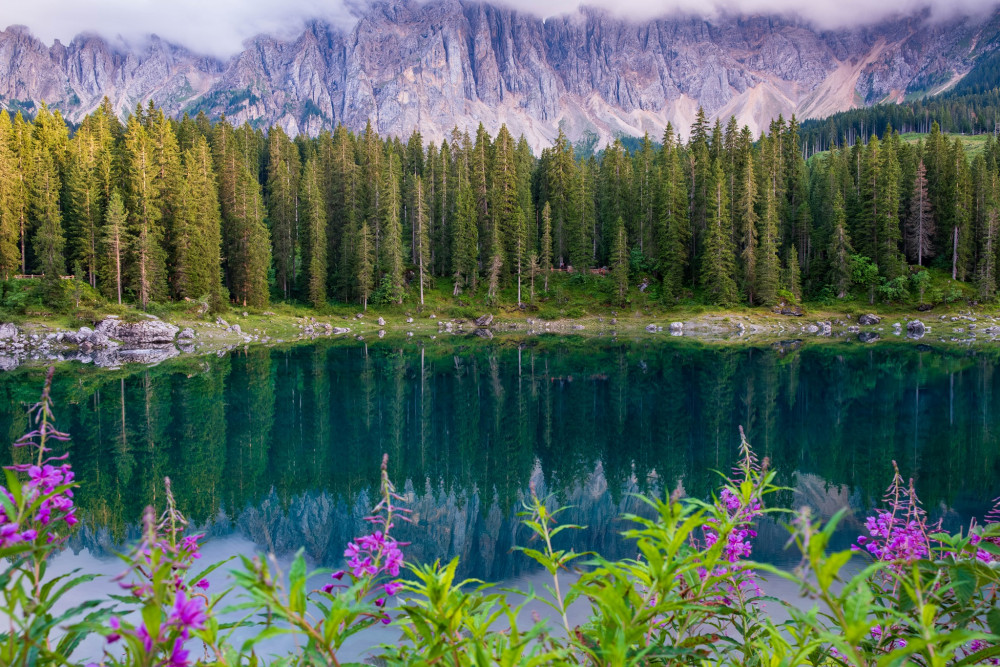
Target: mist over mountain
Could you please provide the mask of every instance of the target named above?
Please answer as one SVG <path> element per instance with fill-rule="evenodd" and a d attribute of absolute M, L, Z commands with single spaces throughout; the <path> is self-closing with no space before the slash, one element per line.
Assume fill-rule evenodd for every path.
<path fill-rule="evenodd" d="M 297 31 L 282 30 L 249 38 L 235 56 L 211 56 L 156 37 L 128 41 L 88 33 L 49 46 L 28 28 L 12 26 L 0 33 L 0 107 L 30 112 L 43 102 L 58 109 L 71 121 L 78 121 L 108 96 L 119 115 L 150 99 L 173 115 L 198 112 L 264 127 L 277 123 L 291 133 L 315 134 L 340 122 L 359 131 L 369 119 L 380 133 L 405 136 L 417 128 L 427 140 L 441 140 L 454 128 L 474 130 L 480 121 L 492 134 L 505 122 L 515 136 L 523 133 L 536 149 L 549 144 L 561 126 L 572 139 L 604 142 L 617 135 L 660 135 L 669 121 L 685 135 L 699 105 L 713 117 L 734 116 L 757 132 L 777 116 L 820 117 L 857 106 L 897 101 L 946 90 L 1000 45 L 1000 10 L 966 16 L 923 7 L 873 24 L 826 28 L 823 21 L 785 14 L 735 14 L 717 2 L 711 15 L 674 14 L 656 19 L 591 7 L 547 18 L 503 4 L 442 0 L 404 0 L 353 8 L 353 21 L 313 20 Z M 909 9 L 909 3 L 896 2 L 887 6 Z"/>

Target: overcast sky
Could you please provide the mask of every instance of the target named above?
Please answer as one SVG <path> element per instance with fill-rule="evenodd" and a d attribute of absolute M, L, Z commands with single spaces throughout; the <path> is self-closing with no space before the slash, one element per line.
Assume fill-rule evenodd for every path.
<path fill-rule="evenodd" d="M 24 24 L 48 44 L 57 38 L 67 44 L 77 33 L 89 31 L 135 43 L 151 33 L 199 52 L 224 57 L 238 52 L 244 40 L 260 33 L 288 36 L 300 29 L 306 20 L 317 18 L 348 28 L 365 0 L 151 0 L 4 0 L 0 25 Z M 740 13 L 773 13 L 794 12 L 823 29 L 875 22 L 896 13 L 908 13 L 930 5 L 935 16 L 983 12 L 1000 3 L 995 0 L 590 0 L 582 4 L 602 6 L 618 14 L 641 20 L 680 11 L 708 15 L 721 11 Z M 582 3 L 577 0 L 498 0 L 504 4 L 543 16 L 572 12 Z"/>

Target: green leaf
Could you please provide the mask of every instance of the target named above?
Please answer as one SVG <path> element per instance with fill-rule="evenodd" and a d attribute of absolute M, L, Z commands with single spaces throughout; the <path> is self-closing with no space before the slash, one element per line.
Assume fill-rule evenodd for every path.
<path fill-rule="evenodd" d="M 987 613 L 986 618 L 991 634 L 1000 635 L 1000 608 L 994 607 Z"/>
<path fill-rule="evenodd" d="M 966 565 L 962 564 L 949 569 L 949 574 L 955 594 L 959 601 L 963 604 L 968 603 L 975 593 L 977 586 L 977 578 L 974 570 Z"/>
<path fill-rule="evenodd" d="M 297 553 L 290 568 L 289 579 L 290 590 L 289 591 L 289 605 L 292 610 L 300 614 L 304 613 L 306 608 L 306 588 L 307 570 L 304 555 L 304 549 L 300 549 Z"/>

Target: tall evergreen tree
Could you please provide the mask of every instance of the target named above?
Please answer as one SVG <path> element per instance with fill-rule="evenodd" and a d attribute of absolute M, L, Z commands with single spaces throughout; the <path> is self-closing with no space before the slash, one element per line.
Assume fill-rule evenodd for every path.
<path fill-rule="evenodd" d="M 304 227 L 306 231 L 308 243 L 307 264 L 306 269 L 308 277 L 308 297 L 311 304 L 319 309 L 327 304 L 327 283 L 328 273 L 327 256 L 329 245 L 327 237 L 327 210 L 322 183 L 319 173 L 318 158 L 311 155 L 305 162 L 300 181 L 300 200 Z"/>
<path fill-rule="evenodd" d="M 540 238 L 539 269 L 544 274 L 543 283 L 544 291 L 548 292 L 548 285 L 549 275 L 552 269 L 552 234 L 551 207 L 549 202 L 546 202 L 543 208 L 541 217 L 542 227 Z"/>
<path fill-rule="evenodd" d="M 151 300 L 163 298 L 166 294 L 166 254 L 163 247 L 163 231 L 161 223 L 160 196 L 152 143 L 138 113 L 129 118 L 125 133 L 122 152 L 123 198 L 129 217 L 129 243 L 125 245 L 130 251 L 126 264 L 129 268 L 127 283 L 131 288 L 141 307 L 145 309 Z"/>
<path fill-rule="evenodd" d="M 213 309 L 220 309 L 223 303 L 221 277 L 221 216 L 212 154 L 207 139 L 198 133 L 193 139 L 191 147 L 184 151 L 182 158 L 183 174 L 175 213 L 174 260 L 172 268 L 174 291 L 181 298 L 187 297 L 194 299 L 205 298 Z"/>
<path fill-rule="evenodd" d="M 279 126 L 268 132 L 267 206 L 273 244 L 272 253 L 278 289 L 284 298 L 289 298 L 297 281 L 299 247 L 299 181 L 301 168 L 298 148 Z"/>
<path fill-rule="evenodd" d="M 109 201 L 105 223 L 102 230 L 101 247 L 106 258 L 104 265 L 107 269 L 107 279 L 102 282 L 112 287 L 111 292 L 117 299 L 118 304 L 122 303 L 123 272 L 122 267 L 122 260 L 126 250 L 127 240 L 126 232 L 127 226 L 127 215 L 123 201 L 118 191 L 114 190 Z"/>
<path fill-rule="evenodd" d="M 615 303 L 620 306 L 624 306 L 626 302 L 628 289 L 629 262 L 628 237 L 623 218 L 619 217 L 616 223 L 612 241 L 610 260 L 611 268 L 611 276 L 614 292 Z"/>
<path fill-rule="evenodd" d="M 672 127 L 668 124 L 665 134 L 663 147 L 658 240 L 659 257 L 663 279 L 663 298 L 668 302 L 677 298 L 681 291 L 688 262 L 688 252 L 691 233 L 688 216 L 688 190 L 680 154 L 681 149 L 675 142 Z"/>
<path fill-rule="evenodd" d="M 851 283 L 851 258 L 854 254 L 847 227 L 844 199 L 840 191 L 835 191 L 833 202 L 833 224 L 827 254 L 827 261 L 829 268 L 827 280 L 837 297 L 843 299 L 846 295 Z"/>
<path fill-rule="evenodd" d="M 381 222 L 380 227 L 381 231 L 380 254 L 378 259 L 379 269 L 382 276 L 381 281 L 387 300 L 402 304 L 404 293 L 404 266 L 402 240 L 402 195 L 400 185 L 401 180 L 399 156 L 392 152 L 384 162 L 383 172 L 380 182 Z"/>
<path fill-rule="evenodd" d="M 911 201 L 909 215 L 907 220 L 906 239 L 910 257 L 915 259 L 918 265 L 922 265 L 924 257 L 933 257 L 932 243 L 935 233 L 931 207 L 929 199 L 925 165 L 921 159 L 918 166 Z"/>
<path fill-rule="evenodd" d="M 19 176 L 16 170 L 16 161 L 13 127 L 9 116 L 6 111 L 0 111 L 0 274 L 5 280 L 18 273 L 20 268 L 20 253 L 18 248 L 19 234 L 18 210 L 15 201 L 17 191 Z"/>
<path fill-rule="evenodd" d="M 735 250 L 733 244 L 733 235 L 730 226 L 729 206 L 725 175 L 721 163 L 717 161 L 711 171 L 711 176 L 708 182 L 708 194 L 706 214 L 706 228 L 701 273 L 701 281 L 712 302 L 718 305 L 731 305 L 737 302 L 737 289 L 735 279 Z"/>
<path fill-rule="evenodd" d="M 770 305 L 776 302 L 780 276 L 780 260 L 778 254 L 778 204 L 775 200 L 774 191 L 770 188 L 766 188 L 764 196 L 763 213 L 760 221 L 758 254 L 756 262 L 757 276 L 757 299 L 759 303 Z"/>
<path fill-rule="evenodd" d="M 420 303 L 424 305 L 424 290 L 431 285 L 430 268 L 429 214 L 425 194 L 423 178 L 419 175 L 414 178 L 413 196 L 410 207 L 412 224 L 414 228 L 414 264 L 416 264 Z"/>

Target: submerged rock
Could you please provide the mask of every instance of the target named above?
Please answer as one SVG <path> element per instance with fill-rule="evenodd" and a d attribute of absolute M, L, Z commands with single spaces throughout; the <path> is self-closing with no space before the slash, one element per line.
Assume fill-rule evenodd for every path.
<path fill-rule="evenodd" d="M 162 321 L 157 318 L 153 318 L 136 322 L 125 322 L 115 317 L 108 317 L 97 325 L 96 332 L 113 339 L 119 340 L 129 346 L 156 346 L 172 344 L 179 330 L 177 326 Z"/>
<path fill-rule="evenodd" d="M 926 326 L 919 320 L 912 320 L 906 324 L 907 336 L 914 339 L 919 339 L 923 337 L 926 331 Z"/>
<path fill-rule="evenodd" d="M 858 319 L 858 324 L 865 326 L 875 325 L 880 324 L 881 318 L 873 314 L 862 314 Z"/>
<path fill-rule="evenodd" d="M 0 325 L 0 340 L 6 340 L 16 338 L 19 332 L 17 327 L 12 323 L 4 323 Z"/>

